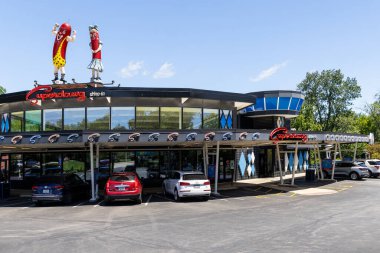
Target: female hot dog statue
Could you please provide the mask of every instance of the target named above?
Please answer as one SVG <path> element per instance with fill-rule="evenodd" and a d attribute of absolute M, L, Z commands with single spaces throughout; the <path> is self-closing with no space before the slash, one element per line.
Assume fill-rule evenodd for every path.
<path fill-rule="evenodd" d="M 93 26 L 89 26 L 90 38 L 90 45 L 92 53 L 92 60 L 90 64 L 89 64 L 87 68 L 92 70 L 92 75 L 91 82 L 102 82 L 100 76 L 100 72 L 104 71 L 103 70 L 103 66 L 101 60 L 101 55 L 102 43 L 99 38 L 98 26 L 96 25 L 91 25 Z"/>
<path fill-rule="evenodd" d="M 73 34 L 71 37 L 71 28 L 70 24 L 66 23 L 64 23 L 60 26 L 57 24 L 54 25 L 52 32 L 52 34 L 56 36 L 54 43 L 53 52 L 54 77 L 53 82 L 54 83 L 58 83 L 58 71 L 62 72 L 61 73 L 61 77 L 60 81 L 66 84 L 66 80 L 64 79 L 65 75 L 66 55 L 66 51 L 68 42 L 72 42 L 75 40 L 76 36 L 76 32 L 77 31 L 73 30 Z M 57 32 L 57 30 L 58 26 L 59 28 Z"/>

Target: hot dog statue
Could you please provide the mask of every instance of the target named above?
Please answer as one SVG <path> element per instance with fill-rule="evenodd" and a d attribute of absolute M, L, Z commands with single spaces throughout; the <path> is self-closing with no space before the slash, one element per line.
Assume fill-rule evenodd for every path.
<path fill-rule="evenodd" d="M 92 75 L 91 82 L 96 82 L 101 83 L 100 72 L 104 71 L 103 70 L 103 66 L 101 61 L 101 57 L 102 43 L 99 38 L 98 26 L 96 25 L 91 25 L 93 26 L 89 26 L 90 38 L 90 45 L 92 53 L 92 60 L 90 64 L 89 63 L 88 68 L 92 70 Z"/>
<path fill-rule="evenodd" d="M 65 75 L 66 55 L 66 51 L 68 42 L 74 42 L 76 37 L 76 32 L 77 31 L 73 30 L 73 34 L 71 37 L 71 25 L 67 23 L 64 23 L 60 26 L 57 24 L 55 24 L 52 30 L 52 34 L 56 36 L 55 38 L 53 50 L 53 58 L 54 72 L 54 76 L 53 83 L 59 83 L 58 78 L 58 71 L 62 72 L 61 73 L 61 77 L 60 81 L 66 84 Z M 57 30 L 58 26 L 60 28 Z"/>

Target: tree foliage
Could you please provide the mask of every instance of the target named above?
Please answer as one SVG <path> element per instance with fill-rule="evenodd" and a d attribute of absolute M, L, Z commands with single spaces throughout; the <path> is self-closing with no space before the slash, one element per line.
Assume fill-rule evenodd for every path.
<path fill-rule="evenodd" d="M 6 93 L 6 89 L 0 85 L 0 95 L 3 94 L 5 94 Z"/>
<path fill-rule="evenodd" d="M 348 128 L 347 121 L 352 121 L 353 113 L 351 109 L 352 104 L 355 99 L 360 97 L 361 89 L 355 78 L 345 77 L 340 70 L 324 70 L 320 72 L 307 73 L 305 79 L 296 87 L 305 94 L 305 101 L 299 117 L 292 124 L 299 130 L 340 131 L 355 131 L 355 127 Z"/>

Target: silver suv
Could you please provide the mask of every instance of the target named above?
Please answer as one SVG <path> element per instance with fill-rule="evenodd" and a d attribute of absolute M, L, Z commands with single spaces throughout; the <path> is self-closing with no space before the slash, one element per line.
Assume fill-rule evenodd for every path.
<path fill-rule="evenodd" d="M 358 180 L 364 178 L 368 178 L 369 176 L 369 171 L 367 167 L 366 166 L 362 166 L 357 163 L 350 161 L 336 161 L 335 164 L 335 169 L 334 176 L 337 177 L 348 177 L 352 180 Z M 329 178 L 331 177 L 332 169 L 325 169 L 323 170 L 324 176 L 325 178 Z"/>
<path fill-rule="evenodd" d="M 369 171 L 370 177 L 374 177 L 376 178 L 380 176 L 380 160 L 378 159 L 366 159 L 368 160 L 358 161 L 359 165 L 362 165 L 367 167 Z"/>

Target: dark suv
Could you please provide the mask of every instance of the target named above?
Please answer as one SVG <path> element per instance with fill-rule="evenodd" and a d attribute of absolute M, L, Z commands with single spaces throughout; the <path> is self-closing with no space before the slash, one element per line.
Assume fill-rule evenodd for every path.
<path fill-rule="evenodd" d="M 336 161 L 335 164 L 335 168 L 334 177 L 348 177 L 353 180 L 358 180 L 364 178 L 368 178 L 369 176 L 369 172 L 367 167 L 358 165 L 359 164 L 351 161 Z M 330 178 L 332 173 L 332 169 L 323 169 L 324 177 L 325 178 Z"/>

